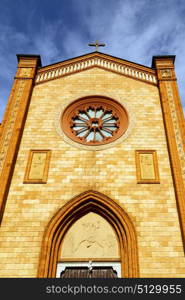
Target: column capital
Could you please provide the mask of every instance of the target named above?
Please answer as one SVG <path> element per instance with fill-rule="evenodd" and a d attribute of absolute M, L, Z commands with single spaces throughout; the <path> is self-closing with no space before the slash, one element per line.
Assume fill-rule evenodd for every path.
<path fill-rule="evenodd" d="M 15 79 L 32 79 L 34 78 L 37 71 L 37 68 L 41 67 L 41 60 L 40 55 L 22 54 L 17 54 L 18 63 L 17 70 L 16 74 Z"/>
<path fill-rule="evenodd" d="M 165 81 L 172 80 L 176 80 L 175 69 L 174 70 L 175 55 L 166 55 L 162 56 L 153 56 L 152 61 L 152 68 L 155 69 L 156 69 L 156 73 L 159 81 Z"/>
<path fill-rule="evenodd" d="M 30 54 L 17 54 L 18 66 L 21 67 L 28 67 L 32 66 L 41 67 L 42 65 L 41 59 L 40 55 Z"/>
<path fill-rule="evenodd" d="M 154 68 L 158 69 L 166 67 L 172 67 L 174 68 L 175 57 L 177 56 L 173 55 L 164 55 L 162 56 L 153 56 L 152 60 L 152 64 L 151 67 Z"/>

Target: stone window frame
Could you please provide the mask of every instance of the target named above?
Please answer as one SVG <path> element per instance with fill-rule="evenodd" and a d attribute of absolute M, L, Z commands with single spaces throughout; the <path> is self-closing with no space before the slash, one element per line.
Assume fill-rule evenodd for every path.
<path fill-rule="evenodd" d="M 51 156 L 51 150 L 39 149 L 32 149 L 30 150 L 29 151 L 28 158 L 25 173 L 23 183 L 28 184 L 46 184 L 47 182 L 48 177 L 49 167 Z M 34 153 L 46 153 L 45 165 L 44 168 L 43 177 L 40 179 L 33 179 L 29 178 L 30 171 L 31 169 L 32 161 Z"/>
<path fill-rule="evenodd" d="M 114 100 L 107 97 L 99 96 L 90 96 L 88 97 L 84 97 L 73 102 L 68 105 L 64 110 L 61 116 L 61 127 L 66 136 L 73 141 L 78 144 L 83 145 L 87 147 L 94 146 L 100 147 L 107 144 L 111 143 L 115 141 L 125 134 L 129 126 L 129 116 L 127 110 L 118 102 Z M 108 137 L 104 136 L 102 142 L 92 141 L 86 141 L 83 137 L 79 137 L 75 134 L 74 130 L 70 129 L 74 126 L 73 118 L 78 117 L 81 111 L 87 112 L 89 108 L 98 109 L 102 109 L 106 112 L 111 111 L 112 117 L 117 119 L 116 123 L 117 129 L 112 132 L 112 136 Z M 103 124 L 101 118 L 90 118 L 88 124 L 90 129 L 93 130 L 93 122 L 98 122 L 98 129 L 101 134 L 100 126 Z"/>
<path fill-rule="evenodd" d="M 159 170 L 158 165 L 157 151 L 155 150 L 135 150 L 135 155 L 136 169 L 136 173 L 137 183 L 140 184 L 160 184 Z M 152 154 L 153 158 L 153 163 L 155 178 L 153 179 L 143 179 L 141 175 L 141 167 L 140 158 L 140 154 Z"/>

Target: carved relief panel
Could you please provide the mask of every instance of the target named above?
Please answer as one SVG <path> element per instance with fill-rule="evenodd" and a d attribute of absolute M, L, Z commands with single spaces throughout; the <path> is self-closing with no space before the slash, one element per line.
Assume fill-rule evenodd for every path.
<path fill-rule="evenodd" d="M 118 260 L 120 256 L 119 255 L 119 250 L 117 238 L 115 233 L 110 224 L 103 218 L 97 214 L 91 212 L 81 218 L 74 223 L 67 233 L 63 241 L 61 248 L 59 252 L 59 261 L 64 260 L 85 260 L 89 259 L 94 260 L 101 259 L 99 260 L 112 259 Z"/>
<path fill-rule="evenodd" d="M 161 74 L 162 78 L 171 78 L 172 75 L 171 70 L 172 69 L 163 69 L 162 71 L 161 69 Z"/>
<path fill-rule="evenodd" d="M 32 77 L 34 74 L 34 68 L 30 67 L 19 67 L 16 74 L 16 78 L 32 78 Z"/>
<path fill-rule="evenodd" d="M 29 156 L 24 179 L 24 183 L 46 183 L 48 174 L 49 164 L 51 152 L 50 150 L 30 150 Z"/>
<path fill-rule="evenodd" d="M 157 159 L 157 155 L 155 150 L 136 150 L 136 168 L 137 182 L 140 183 L 160 183 L 159 178 L 158 164 Z"/>

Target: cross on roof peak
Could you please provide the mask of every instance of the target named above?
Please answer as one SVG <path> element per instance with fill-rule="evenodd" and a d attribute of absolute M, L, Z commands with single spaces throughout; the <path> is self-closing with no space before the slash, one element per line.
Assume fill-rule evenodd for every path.
<path fill-rule="evenodd" d="M 96 47 L 96 51 L 98 51 L 98 49 L 100 46 L 104 46 L 103 47 L 107 45 L 103 43 L 99 43 L 98 39 L 97 41 L 96 39 L 95 43 L 91 43 L 87 44 L 90 46 Z"/>

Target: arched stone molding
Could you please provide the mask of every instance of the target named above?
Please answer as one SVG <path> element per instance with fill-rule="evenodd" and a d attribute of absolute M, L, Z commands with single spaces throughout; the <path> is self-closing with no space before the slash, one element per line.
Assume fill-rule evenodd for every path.
<path fill-rule="evenodd" d="M 56 275 L 56 271 L 58 255 L 61 243 L 66 233 L 72 224 L 80 218 L 90 212 L 95 212 L 107 220 L 116 232 L 118 239 L 120 250 L 121 269 L 122 277 L 132 278 L 133 277 L 139 277 L 138 253 L 136 233 L 132 222 L 130 218 L 120 206 L 114 201 L 101 193 L 89 190 L 75 197 L 66 204 L 53 216 L 46 229 L 44 235 L 41 249 L 38 273 L 38 277 L 43 278 L 54 278 Z"/>
<path fill-rule="evenodd" d="M 129 103 L 125 103 L 125 101 L 121 101 L 112 97 L 108 97 L 107 95 L 91 94 L 79 98 L 70 100 L 66 98 L 63 104 L 58 106 L 57 107 L 55 115 L 54 124 L 56 130 L 59 135 L 65 142 L 74 147 L 81 149 L 92 151 L 96 151 L 108 149 L 122 142 L 129 137 L 132 132 L 133 128 L 134 130 L 136 120 L 135 119 L 135 115 Z M 92 145 L 87 145 L 79 143 L 68 137 L 65 133 L 61 125 L 61 120 L 64 113 L 67 108 L 71 106 L 80 101 L 84 101 L 84 103 L 89 100 L 91 101 L 96 98 L 99 102 L 100 103 L 103 101 L 115 104 L 117 103 L 117 105 L 123 108 L 128 116 L 128 127 L 124 133 L 117 139 L 108 143 L 99 145 L 94 144 Z M 120 110 L 120 114 L 122 114 L 122 110 Z"/>

